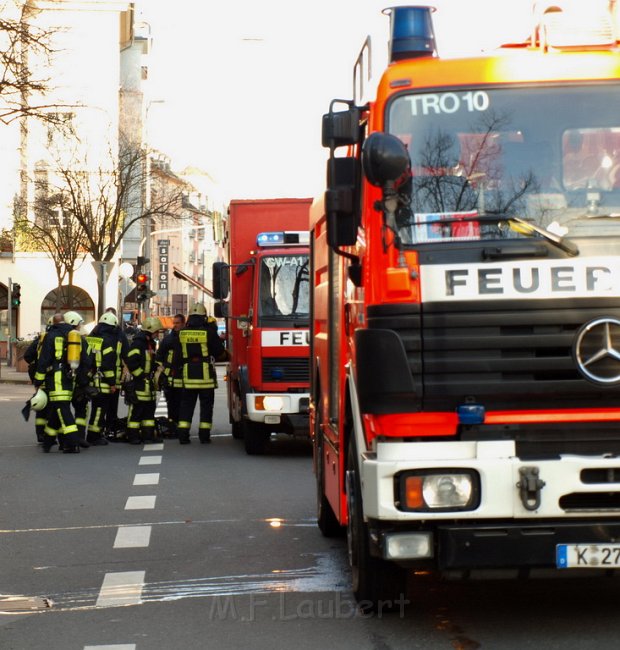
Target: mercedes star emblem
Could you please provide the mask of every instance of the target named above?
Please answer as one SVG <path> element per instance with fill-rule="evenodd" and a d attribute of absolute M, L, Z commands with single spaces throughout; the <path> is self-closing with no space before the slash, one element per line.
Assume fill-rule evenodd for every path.
<path fill-rule="evenodd" d="M 609 318 L 599 318 L 583 325 L 577 334 L 574 346 L 574 354 L 578 369 L 585 378 L 597 384 L 608 385 L 620 382 L 620 320 Z"/>

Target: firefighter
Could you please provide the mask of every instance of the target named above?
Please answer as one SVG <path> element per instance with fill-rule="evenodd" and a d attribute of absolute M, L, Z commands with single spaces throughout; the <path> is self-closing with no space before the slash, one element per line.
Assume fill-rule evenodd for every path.
<path fill-rule="evenodd" d="M 173 328 L 163 339 L 157 351 L 157 360 L 161 368 L 159 376 L 159 386 L 163 391 L 167 406 L 168 431 L 171 437 L 177 437 L 178 433 L 179 410 L 183 385 L 178 342 L 179 338 L 179 332 L 185 325 L 185 316 L 177 313 L 173 318 Z"/>
<path fill-rule="evenodd" d="M 94 375 L 93 382 L 98 394 L 92 398 L 91 412 L 88 427 L 87 442 L 95 446 L 103 446 L 109 444 L 104 434 L 110 409 L 110 401 L 113 395 L 117 393 L 117 376 L 118 358 L 121 348 L 118 335 L 118 319 L 114 313 L 107 311 L 99 319 L 98 324 L 87 338 L 94 360 Z"/>
<path fill-rule="evenodd" d="M 177 354 L 180 359 L 181 373 L 183 383 L 178 430 L 180 444 L 190 444 L 190 429 L 196 400 L 199 400 L 200 406 L 199 438 L 201 443 L 210 443 L 214 402 L 214 390 L 217 382 L 214 364 L 214 360 L 220 360 L 226 357 L 226 351 L 217 332 L 217 325 L 213 319 L 207 320 L 205 306 L 199 302 L 192 306 L 185 327 L 179 331 L 177 346 Z"/>
<path fill-rule="evenodd" d="M 28 363 L 28 373 L 31 380 L 34 384 L 37 363 L 44 340 L 47 333 L 52 325 L 62 323 L 63 317 L 61 313 L 58 313 L 48 319 L 46 328 L 38 336 L 34 338 L 30 345 L 26 350 L 23 356 L 24 360 Z M 35 409 L 36 414 L 35 421 L 35 433 L 39 444 L 43 443 L 45 439 L 45 435 L 44 431 L 47 420 L 48 409 L 46 404 L 45 408 Z"/>
<path fill-rule="evenodd" d="M 118 438 L 120 431 L 120 424 L 118 416 L 118 408 L 121 384 L 129 350 L 129 342 L 127 336 L 118 323 L 118 319 L 116 311 L 113 307 L 108 307 L 104 314 L 112 314 L 117 320 L 117 325 L 115 329 L 116 339 L 115 350 L 116 348 L 116 361 L 114 389 L 110 393 L 107 399 L 107 411 L 105 419 L 105 429 L 101 432 L 111 438 Z M 100 321 L 91 332 L 91 336 L 100 336 L 100 329 L 103 325 Z"/>
<path fill-rule="evenodd" d="M 143 441 L 148 442 L 155 440 L 155 429 L 156 391 L 154 381 L 154 374 L 156 367 L 155 357 L 156 347 L 154 336 L 163 329 L 160 319 L 156 317 L 147 317 L 142 324 L 141 328 L 134 337 L 131 343 L 127 359 L 127 365 L 132 377 L 135 398 L 129 407 L 127 423 L 127 439 L 130 444 L 139 444 Z"/>
<path fill-rule="evenodd" d="M 87 363 L 84 349 L 81 343 L 81 337 L 70 336 L 70 332 L 75 331 L 84 322 L 78 312 L 70 311 L 64 314 L 62 323 L 52 324 L 43 342 L 37 364 L 33 385 L 37 388 L 44 386 L 49 402 L 49 415 L 44 429 L 46 437 L 42 445 L 44 453 L 48 453 L 56 443 L 58 434 L 62 435 L 60 447 L 64 453 L 79 453 L 78 429 L 71 406 L 76 372 L 81 364 Z"/>

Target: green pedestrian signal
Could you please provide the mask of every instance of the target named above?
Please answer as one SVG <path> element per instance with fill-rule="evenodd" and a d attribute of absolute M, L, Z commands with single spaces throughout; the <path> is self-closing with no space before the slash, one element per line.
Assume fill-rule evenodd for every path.
<path fill-rule="evenodd" d="M 19 307 L 21 303 L 21 286 L 17 283 L 13 283 L 11 291 L 11 303 L 12 307 Z"/>

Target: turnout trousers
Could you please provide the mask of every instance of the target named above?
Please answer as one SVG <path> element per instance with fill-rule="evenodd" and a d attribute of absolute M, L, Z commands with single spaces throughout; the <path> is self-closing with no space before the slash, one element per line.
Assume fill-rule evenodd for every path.
<path fill-rule="evenodd" d="M 51 401 L 48 405 L 48 418 L 45 427 L 45 433 L 54 438 L 60 434 L 62 436 L 59 441 L 60 447 L 71 447 L 78 444 L 78 429 L 73 412 L 71 408 L 71 404 L 69 400 L 61 400 L 57 401 Z"/>
<path fill-rule="evenodd" d="M 92 399 L 90 417 L 88 427 L 88 433 L 87 438 L 88 442 L 93 442 L 104 437 L 104 432 L 107 425 L 109 412 L 109 404 L 112 394 L 108 393 L 100 393 Z"/>
<path fill-rule="evenodd" d="M 199 438 L 201 442 L 206 442 L 210 440 L 214 405 L 214 388 L 194 389 L 184 388 L 181 397 L 178 427 L 179 440 L 189 440 L 190 430 L 196 402 L 198 400 L 200 404 L 200 413 Z"/>
<path fill-rule="evenodd" d="M 167 406 L 167 416 L 171 432 L 176 434 L 178 431 L 178 425 L 180 417 L 180 406 L 183 389 L 178 387 L 170 387 L 163 390 Z"/>
<path fill-rule="evenodd" d="M 151 441 L 155 439 L 155 421 L 156 399 L 151 400 L 140 400 L 135 404 L 130 404 L 127 421 L 127 439 L 132 444 L 138 444 L 142 441 Z"/>

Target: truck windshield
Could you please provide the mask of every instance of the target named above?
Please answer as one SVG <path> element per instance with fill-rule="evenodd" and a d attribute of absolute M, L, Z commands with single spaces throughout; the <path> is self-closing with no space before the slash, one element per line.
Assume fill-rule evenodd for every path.
<path fill-rule="evenodd" d="M 309 317 L 309 258 L 307 254 L 292 253 L 284 255 L 270 255 L 262 257 L 260 262 L 259 309 L 259 315 L 264 326 L 268 320 L 283 321 L 281 320 L 300 322 L 307 325 Z"/>
<path fill-rule="evenodd" d="M 617 109 L 620 102 L 620 85 L 616 83 L 473 89 L 448 92 L 398 95 L 391 103 L 388 112 L 388 130 L 407 145 L 411 158 L 412 176 L 403 189 L 408 202 L 398 210 L 395 222 L 404 245 L 463 240 L 521 238 L 532 234 L 511 226 L 509 217 L 518 217 L 559 236 L 604 238 L 620 236 L 620 114 Z M 493 215 L 506 215 L 507 221 L 487 219 Z"/>

